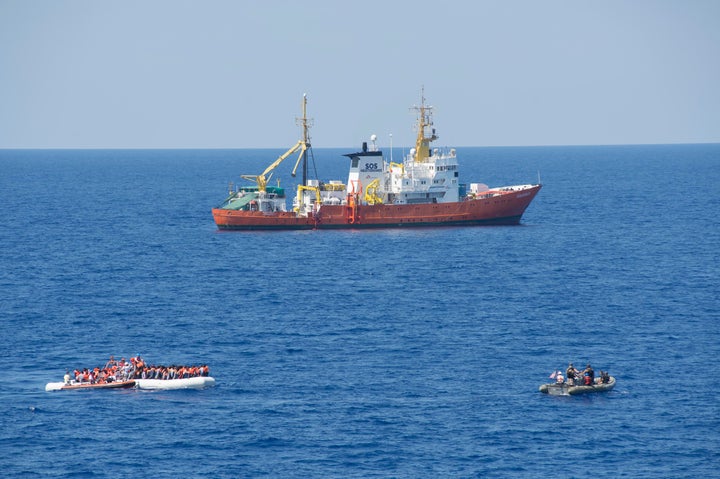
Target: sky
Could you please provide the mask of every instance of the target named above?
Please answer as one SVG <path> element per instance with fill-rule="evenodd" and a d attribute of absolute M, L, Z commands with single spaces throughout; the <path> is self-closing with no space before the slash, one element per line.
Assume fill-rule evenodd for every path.
<path fill-rule="evenodd" d="M 295 120 L 301 113 L 302 94 L 307 94 L 313 147 L 357 147 L 375 133 L 381 146 L 406 146 L 415 143 L 413 107 L 420 102 L 421 90 L 434 110 L 439 146 L 515 146 L 685 143 L 720 142 L 720 1 L 712 0 L 433 0 L 397 1 L 163 0 L 0 0 L 0 148 L 289 148 L 302 136 Z"/>

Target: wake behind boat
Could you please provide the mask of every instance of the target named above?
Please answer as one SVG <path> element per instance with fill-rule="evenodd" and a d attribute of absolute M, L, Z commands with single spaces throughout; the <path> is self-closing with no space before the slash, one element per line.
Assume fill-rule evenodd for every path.
<path fill-rule="evenodd" d="M 307 158 L 311 148 L 308 129 L 310 122 L 306 114 L 307 97 L 303 96 L 302 117 L 298 119 L 303 129 L 303 138 L 266 168 L 260 175 L 241 175 L 244 179 L 253 181 L 256 185 L 230 189 L 229 195 L 222 204 L 212 210 L 214 221 L 220 230 L 276 230 L 360 228 L 380 228 L 418 226 L 506 225 L 518 224 L 524 212 L 540 189 L 541 184 L 524 184 L 491 188 L 481 183 L 460 184 L 459 165 L 455 149 L 431 148 L 431 143 L 438 139 L 432 118 L 432 106 L 427 106 L 423 95 L 420 106 L 413 108 L 418 112 L 416 144 L 400 164 L 385 157 L 375 144 L 376 137 L 372 134 L 370 147 L 364 142 L 361 151 L 344 155 L 351 161 L 347 181 L 333 180 L 326 182 L 307 178 Z M 267 185 L 271 174 L 286 158 L 299 151 L 300 153 L 292 173 L 302 164 L 302 182 L 298 185 L 292 211 L 287 210 L 285 188 Z"/>

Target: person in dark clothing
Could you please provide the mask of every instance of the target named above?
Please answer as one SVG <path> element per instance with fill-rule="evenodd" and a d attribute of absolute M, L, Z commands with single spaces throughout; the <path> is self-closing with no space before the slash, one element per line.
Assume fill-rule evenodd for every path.
<path fill-rule="evenodd" d="M 574 385 L 577 378 L 577 376 L 578 372 L 576 368 L 574 368 L 573 363 L 569 363 L 569 365 L 567 369 L 566 370 L 566 380 L 570 385 Z"/>

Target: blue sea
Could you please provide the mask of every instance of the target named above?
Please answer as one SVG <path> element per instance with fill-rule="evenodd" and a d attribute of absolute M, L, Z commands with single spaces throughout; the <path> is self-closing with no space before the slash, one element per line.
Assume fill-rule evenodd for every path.
<path fill-rule="evenodd" d="M 545 185 L 517 226 L 286 232 L 218 232 L 209 211 L 225 198 L 229 181 L 240 182 L 239 174 L 258 174 L 284 150 L 0 150 L 0 477 L 107 478 L 355 478 L 506 478 L 548 477 L 720 478 L 720 261 L 720 144 L 580 147 L 458 148 L 462 180 L 497 186 L 541 182 Z M 111 356 L 140 356 L 156 364 L 209 364 L 217 386 L 200 391 L 44 391 L 46 382 L 60 381 L 66 369 L 102 365 Z M 546 396 L 537 390 L 555 368 L 564 370 L 569 361 L 607 371 L 618 379 L 615 389 L 605 394 L 569 397 Z M 315 149 L 310 170 L 324 179 L 345 180 L 349 150 Z M 272 177 L 292 192 L 289 160 Z"/>

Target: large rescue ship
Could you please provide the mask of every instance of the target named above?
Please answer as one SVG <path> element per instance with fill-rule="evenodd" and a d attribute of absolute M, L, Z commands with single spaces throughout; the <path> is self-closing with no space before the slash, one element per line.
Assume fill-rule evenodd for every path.
<path fill-rule="evenodd" d="M 346 183 L 339 180 L 324 182 L 307 178 L 307 160 L 310 149 L 307 98 L 303 95 L 302 118 L 298 118 L 303 130 L 303 138 L 266 168 L 260 175 L 242 175 L 256 184 L 249 186 L 231 187 L 229 195 L 222 204 L 212 210 L 214 220 L 220 230 L 276 230 L 301 229 L 378 228 L 421 226 L 505 225 L 518 224 L 525 210 L 541 188 L 541 184 L 526 184 L 491 188 L 481 183 L 460 184 L 456 149 L 431 148 L 431 143 L 438 139 L 432 120 L 432 107 L 427 105 L 422 95 L 420 106 L 413 108 L 418 112 L 416 144 L 400 164 L 386 159 L 376 145 L 373 134 L 370 147 L 364 142 L 361 151 L 346 154 L 351 164 Z M 286 158 L 299 151 L 299 155 L 292 173 L 293 177 L 302 163 L 302 181 L 298 186 L 292 209 L 288 211 L 284 187 L 268 185 L 269 176 Z"/>

